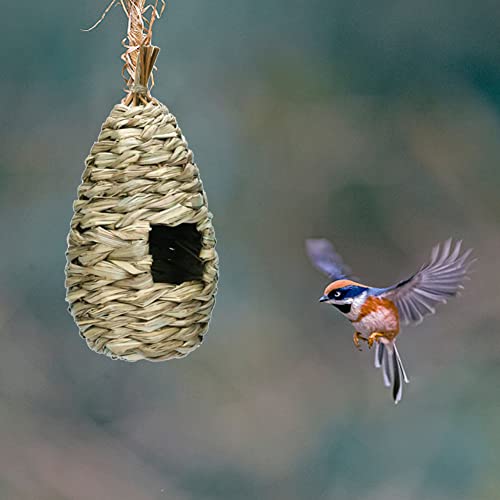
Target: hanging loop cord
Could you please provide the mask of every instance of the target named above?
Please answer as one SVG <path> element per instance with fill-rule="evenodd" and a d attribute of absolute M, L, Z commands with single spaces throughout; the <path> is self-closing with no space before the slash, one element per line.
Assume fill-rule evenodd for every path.
<path fill-rule="evenodd" d="M 165 0 L 157 0 L 153 3 L 148 3 L 148 0 L 112 0 L 96 23 L 86 31 L 90 31 L 97 27 L 112 8 L 120 4 L 128 19 L 127 37 L 121 42 L 126 50 L 121 57 L 124 62 L 122 74 L 127 84 L 126 95 L 121 102 L 126 105 L 142 105 L 157 101 L 150 95 L 150 90 L 154 85 L 153 69 L 156 69 L 155 64 L 160 49 L 152 44 L 152 31 L 155 20 L 160 18 L 166 6 Z M 161 6 L 159 9 L 159 1 L 161 1 Z M 148 83 L 151 78 L 151 84 Z"/>
<path fill-rule="evenodd" d="M 123 104 L 130 105 L 146 104 L 153 101 L 148 84 L 151 77 L 151 88 L 154 84 L 153 71 L 155 67 L 155 63 L 160 49 L 151 44 L 153 24 L 161 15 L 165 7 L 164 0 L 161 9 L 158 11 L 158 0 L 153 4 L 146 5 L 146 0 L 120 0 L 128 18 L 128 27 L 127 34 L 128 42 L 124 44 L 126 51 L 121 57 L 124 62 L 123 75 L 127 78 L 128 94 L 123 100 Z M 151 11 L 149 18 L 147 18 L 147 11 Z"/>

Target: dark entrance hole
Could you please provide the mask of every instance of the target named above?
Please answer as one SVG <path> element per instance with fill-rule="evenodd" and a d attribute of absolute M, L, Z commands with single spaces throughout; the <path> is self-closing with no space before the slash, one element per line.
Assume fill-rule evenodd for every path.
<path fill-rule="evenodd" d="M 201 280 L 203 272 L 203 264 L 199 257 L 202 248 L 201 239 L 201 235 L 197 230 L 195 224 L 182 224 L 176 227 L 172 227 L 161 225 L 152 225 L 150 233 L 149 248 L 153 259 L 151 271 L 154 283 L 163 283 L 180 284 L 186 281 L 197 280 Z"/>

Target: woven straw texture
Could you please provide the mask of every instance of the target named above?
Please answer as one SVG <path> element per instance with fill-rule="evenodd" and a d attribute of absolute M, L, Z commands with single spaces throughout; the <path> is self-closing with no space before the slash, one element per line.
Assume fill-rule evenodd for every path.
<path fill-rule="evenodd" d="M 104 123 L 101 132 L 88 157 L 75 204 L 68 241 L 66 275 L 67 297 L 71 312 L 89 348 L 114 358 L 135 361 L 143 359 L 159 361 L 183 357 L 200 345 L 206 332 L 215 300 L 218 274 L 218 262 L 213 228 L 197 166 L 193 162 L 193 156 L 174 117 L 164 105 L 155 101 L 146 105 L 136 106 L 116 105 Z M 174 227 L 185 223 L 194 224 L 201 237 L 202 248 L 199 257 L 203 264 L 202 279 L 179 284 L 155 283 L 151 272 L 152 261 L 148 240 L 152 223 Z"/>

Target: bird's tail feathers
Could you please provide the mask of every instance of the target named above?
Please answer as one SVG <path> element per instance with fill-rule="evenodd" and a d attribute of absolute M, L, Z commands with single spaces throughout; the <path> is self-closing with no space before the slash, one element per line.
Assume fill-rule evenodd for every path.
<path fill-rule="evenodd" d="M 409 379 L 403 366 L 402 361 L 394 341 L 387 343 L 377 342 L 375 352 L 375 367 L 382 369 L 384 384 L 387 388 L 392 386 L 392 393 L 395 404 L 397 404 L 402 398 L 402 392 L 403 382 L 409 383 Z"/>

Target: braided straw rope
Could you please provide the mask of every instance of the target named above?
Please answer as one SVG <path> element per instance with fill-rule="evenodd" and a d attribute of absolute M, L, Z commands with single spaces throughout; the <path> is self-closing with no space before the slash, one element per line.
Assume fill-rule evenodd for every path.
<path fill-rule="evenodd" d="M 88 157 L 80 186 L 69 233 L 66 272 L 67 299 L 72 314 L 90 348 L 111 357 L 133 361 L 144 359 L 159 361 L 183 357 L 199 346 L 206 332 L 215 300 L 218 271 L 214 232 L 197 166 L 193 162 L 192 154 L 174 117 L 165 106 L 156 101 L 142 106 L 116 105 L 102 127 L 101 132 Z M 195 224 L 203 242 L 199 258 L 203 263 L 202 280 L 178 284 L 154 283 L 151 272 L 152 258 L 149 252 L 148 238 L 151 224 L 175 226 L 185 223 Z"/>

